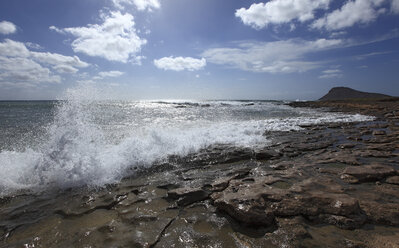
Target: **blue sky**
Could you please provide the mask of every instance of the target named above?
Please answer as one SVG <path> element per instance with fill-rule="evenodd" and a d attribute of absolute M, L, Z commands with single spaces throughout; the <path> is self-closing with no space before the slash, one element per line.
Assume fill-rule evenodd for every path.
<path fill-rule="evenodd" d="M 107 98 L 140 99 L 318 99 L 333 86 L 348 86 L 359 90 L 399 95 L 399 0 L 282 0 L 260 1 L 238 0 L 82 0 L 1 0 L 0 5 L 0 100 L 33 99 L 55 99 L 67 88 L 80 84 L 88 84 L 100 88 Z"/>

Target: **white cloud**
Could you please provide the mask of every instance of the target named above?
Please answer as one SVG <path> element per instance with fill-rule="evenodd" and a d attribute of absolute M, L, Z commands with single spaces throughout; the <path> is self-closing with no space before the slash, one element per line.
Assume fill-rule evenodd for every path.
<path fill-rule="evenodd" d="M 79 57 L 75 56 L 71 57 L 72 56 L 65 56 L 60 54 L 45 52 L 30 52 L 30 55 L 37 61 L 44 64 L 52 65 L 54 69 L 61 73 L 74 73 L 78 71 L 77 67 L 78 68 L 84 68 L 89 66 L 89 64 L 80 60 Z"/>
<path fill-rule="evenodd" d="M 5 39 L 4 42 L 0 42 L 0 56 L 15 57 L 28 57 L 30 54 L 30 52 L 23 43 L 14 41 L 9 39 Z"/>
<path fill-rule="evenodd" d="M 281 73 L 304 72 L 319 67 L 320 63 L 305 60 L 304 56 L 313 52 L 326 50 L 342 46 L 344 42 L 338 39 L 333 39 L 329 40 L 325 39 L 320 39 L 312 41 L 307 41 L 295 39 L 290 40 L 269 42 L 240 42 L 237 47 L 231 48 L 215 48 L 206 50 L 202 55 L 207 59 L 207 61 L 215 64 L 226 65 L 235 68 L 247 71 L 275 73 Z"/>
<path fill-rule="evenodd" d="M 49 26 L 49 29 L 56 32 L 61 33 L 65 33 L 63 30 L 58 28 L 54 26 Z"/>
<path fill-rule="evenodd" d="M 341 8 L 336 10 L 317 20 L 311 24 L 312 28 L 320 29 L 324 28 L 328 30 L 337 30 L 350 27 L 356 24 L 366 24 L 371 22 L 375 20 L 380 14 L 384 13 L 385 9 L 379 7 L 384 3 L 385 0 L 352 0 L 345 3 Z"/>
<path fill-rule="evenodd" d="M 318 1 L 310 0 L 273 0 L 266 3 L 255 3 L 251 5 L 248 9 L 242 8 L 235 11 L 235 16 L 241 18 L 243 23 L 250 26 L 254 28 L 260 29 L 265 27 L 270 24 L 279 24 L 288 23 L 294 20 L 298 20 L 301 22 L 312 20 L 317 9 L 327 9 L 331 0 L 316 0 Z"/>
<path fill-rule="evenodd" d="M 330 70 L 326 70 L 322 71 L 322 74 L 318 77 L 321 79 L 326 79 L 337 78 L 341 78 L 343 75 L 341 70 L 339 69 L 328 69 Z"/>
<path fill-rule="evenodd" d="M 110 15 L 105 15 L 102 17 L 104 22 L 100 25 L 96 24 L 92 24 L 85 27 L 77 27 L 60 29 L 52 26 L 49 28 L 61 33 L 67 33 L 71 34 L 77 38 L 72 42 L 72 47 L 75 52 L 80 52 L 90 56 L 95 56 L 104 58 L 111 61 L 116 61 L 125 63 L 129 61 L 136 63 L 139 57 L 135 55 L 140 52 L 142 47 L 147 41 L 137 36 L 134 26 L 135 25 L 133 16 L 127 13 L 122 15 L 120 12 L 111 12 Z"/>
<path fill-rule="evenodd" d="M 391 5 L 391 9 L 393 13 L 399 14 L 399 0 L 392 0 Z"/>
<path fill-rule="evenodd" d="M 141 11 L 147 10 L 151 11 L 153 9 L 159 9 L 161 5 L 160 4 L 159 0 L 112 0 L 112 1 L 116 7 L 120 9 L 124 9 L 124 5 L 132 5 L 136 6 L 137 9 Z"/>
<path fill-rule="evenodd" d="M 1 21 L 0 24 L 0 33 L 3 34 L 7 34 L 5 35 L 15 33 L 17 30 L 16 25 L 12 23 L 7 21 Z"/>
<path fill-rule="evenodd" d="M 386 51 L 382 52 L 373 52 L 365 54 L 358 55 L 354 57 L 357 60 L 362 60 L 372 57 L 381 55 L 390 54 L 394 52 L 392 51 Z"/>
<path fill-rule="evenodd" d="M 190 57 L 174 57 L 170 56 L 172 57 L 164 57 L 160 59 L 156 60 L 154 60 L 154 64 L 157 68 L 167 70 L 181 71 L 185 70 L 192 71 L 199 70 L 205 67 L 206 66 L 206 62 L 205 58 L 197 59 Z"/>
<path fill-rule="evenodd" d="M 24 57 L 6 57 L 0 56 L 0 82 L 5 82 L 26 83 L 44 83 L 42 82 L 51 83 L 59 83 L 62 79 L 57 75 L 53 75 L 48 68 L 43 67 L 39 64 L 31 59 Z"/>
<path fill-rule="evenodd" d="M 36 50 L 40 50 L 44 49 L 43 47 L 38 44 L 30 42 L 25 42 L 25 46 Z"/>
<path fill-rule="evenodd" d="M 99 77 L 103 78 L 108 77 L 118 77 L 123 75 L 124 73 L 125 72 L 117 71 L 104 71 L 99 73 Z"/>
<path fill-rule="evenodd" d="M 34 52 L 29 50 L 24 43 L 7 39 L 0 43 L 0 83 L 3 84 L 30 85 L 44 83 L 61 83 L 61 77 L 53 72 L 63 73 L 75 73 L 79 70 L 76 68 L 83 68 L 90 65 L 82 61 L 77 56 L 71 57 L 53 53 Z"/>

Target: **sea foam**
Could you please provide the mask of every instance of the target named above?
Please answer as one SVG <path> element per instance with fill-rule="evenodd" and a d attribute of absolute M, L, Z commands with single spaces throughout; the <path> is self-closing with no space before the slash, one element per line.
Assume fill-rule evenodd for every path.
<path fill-rule="evenodd" d="M 47 140 L 37 147 L 28 147 L 21 152 L 11 149 L 0 151 L 0 165 L 2 173 L 0 180 L 0 194 L 5 195 L 21 190 L 41 191 L 50 188 L 63 188 L 83 186 L 99 186 L 120 181 L 124 177 L 135 172 L 132 168 L 146 168 L 152 166 L 154 162 L 165 159 L 171 155 L 183 156 L 216 144 L 226 144 L 254 148 L 268 145 L 270 140 L 264 135 L 265 131 L 284 131 L 301 130 L 300 125 L 333 122 L 348 122 L 373 120 L 370 116 L 329 113 L 303 109 L 293 109 L 285 105 L 277 105 L 273 103 L 251 104 L 233 101 L 227 102 L 184 102 L 191 108 L 197 109 L 182 110 L 170 105 L 160 112 L 166 102 L 145 102 L 123 103 L 123 107 L 129 106 L 128 111 L 118 115 L 115 111 L 107 111 L 108 121 L 104 121 L 102 109 L 108 102 L 99 100 L 96 89 L 81 86 L 67 91 L 56 108 L 54 119 L 48 126 Z M 251 117 L 260 109 L 266 113 L 272 111 L 278 112 L 277 116 L 268 116 L 256 115 L 256 119 Z M 234 110 L 217 119 L 211 116 L 222 108 L 226 108 L 221 113 L 228 112 L 230 107 Z M 248 111 L 252 114 L 234 118 L 241 111 Z M 124 120 L 123 116 L 133 112 L 133 117 L 128 121 Z M 284 115 L 286 111 L 296 113 L 295 117 Z M 197 110 L 207 105 L 210 110 Z M 172 105 L 183 103 L 175 101 Z M 202 117 L 207 114 L 212 117 Z M 118 121 L 120 117 L 125 121 Z"/>

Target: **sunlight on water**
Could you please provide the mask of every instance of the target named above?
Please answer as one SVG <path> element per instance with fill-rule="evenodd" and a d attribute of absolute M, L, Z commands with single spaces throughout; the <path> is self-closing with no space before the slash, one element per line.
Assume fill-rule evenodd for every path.
<path fill-rule="evenodd" d="M 170 155 L 184 156 L 215 144 L 226 144 L 253 148 L 267 145 L 269 141 L 263 134 L 267 131 L 288 131 L 301 129 L 298 125 L 315 123 L 363 121 L 372 119 L 366 116 L 319 112 L 314 110 L 294 109 L 279 102 L 257 101 L 142 101 L 134 102 L 101 100 L 97 89 L 86 86 L 80 86 L 67 91 L 59 102 L 55 104 L 53 118 L 40 127 L 45 129 L 43 135 L 34 135 L 40 128 L 32 122 L 44 121 L 39 115 L 27 121 L 32 130 L 23 134 L 24 139 L 32 142 L 21 149 L 14 146 L 20 138 L 7 137 L 8 143 L 1 146 L 0 163 L 3 175 L 0 179 L 1 194 L 8 194 L 19 189 L 43 190 L 49 187 L 98 186 L 119 181 L 123 177 L 133 173 L 132 167 L 146 168 L 151 166 L 156 161 L 165 159 Z M 47 105 L 46 116 L 51 112 Z M 23 105 L 19 111 L 25 111 Z"/>

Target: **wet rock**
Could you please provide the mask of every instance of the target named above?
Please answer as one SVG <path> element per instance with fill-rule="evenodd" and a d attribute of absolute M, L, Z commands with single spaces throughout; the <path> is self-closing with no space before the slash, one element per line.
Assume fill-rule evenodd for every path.
<path fill-rule="evenodd" d="M 250 159 L 253 157 L 253 153 L 252 150 L 248 149 L 236 149 L 229 151 L 224 154 L 225 157 L 223 162 L 226 163 L 232 163 Z"/>
<path fill-rule="evenodd" d="M 392 113 L 388 113 L 383 116 L 386 118 L 390 118 L 394 117 L 394 114 Z"/>
<path fill-rule="evenodd" d="M 376 164 L 371 164 L 373 165 L 369 165 L 354 167 L 346 167 L 341 176 L 341 180 L 342 179 L 350 183 L 367 182 L 380 180 L 388 176 L 390 176 L 396 174 L 396 172 L 392 167 L 384 165 Z"/>
<path fill-rule="evenodd" d="M 303 242 L 304 239 L 312 239 L 311 235 L 308 231 L 305 226 L 306 220 L 300 216 L 289 218 L 276 218 L 278 225 L 278 230 L 268 235 L 273 238 L 272 239 L 277 241 L 278 247 L 304 247 Z"/>
<path fill-rule="evenodd" d="M 392 184 L 399 185 L 399 176 L 391 176 L 393 177 L 388 177 L 386 180 L 387 183 Z"/>
<path fill-rule="evenodd" d="M 328 192 L 315 190 L 319 188 L 316 184 L 322 187 L 327 187 L 331 182 L 324 183 L 319 184 L 312 180 L 286 188 L 281 188 L 270 186 L 258 179 L 257 181 L 249 185 L 241 182 L 230 183 L 229 187 L 222 192 L 215 193 L 211 195 L 215 205 L 218 209 L 226 212 L 232 217 L 240 222 L 250 225 L 271 225 L 273 222 L 273 216 L 283 217 L 302 216 L 307 216 L 314 219 L 320 220 L 325 223 L 332 223 L 339 227 L 348 229 L 358 227 L 362 225 L 366 219 L 360 208 L 357 200 L 343 193 L 340 185 L 330 185 Z M 329 218 L 324 217 L 329 215 Z"/>
<path fill-rule="evenodd" d="M 361 137 L 357 136 L 348 136 L 347 139 L 349 140 L 360 141 L 363 139 Z"/>
<path fill-rule="evenodd" d="M 285 170 L 292 167 L 293 165 L 293 163 L 289 162 L 281 162 L 279 163 L 270 165 L 270 169 L 271 168 L 275 170 Z"/>
<path fill-rule="evenodd" d="M 354 155 L 362 157 L 382 158 L 386 158 L 393 157 L 396 155 L 391 154 L 393 153 L 389 151 L 385 151 L 367 150 L 363 150 L 361 151 L 357 151 L 353 152 L 354 154 Z"/>
<path fill-rule="evenodd" d="M 263 206 L 256 204 L 250 204 L 245 200 L 235 200 L 231 201 L 227 198 L 217 196 L 219 195 L 217 193 L 211 196 L 214 200 L 214 204 L 220 212 L 221 211 L 225 212 L 236 220 L 241 223 L 248 226 L 273 226 L 275 223 L 274 215 L 271 211 L 267 211 Z"/>
<path fill-rule="evenodd" d="M 335 129 L 342 128 L 342 124 L 338 123 L 334 123 L 329 125 L 328 124 L 328 128 Z"/>
<path fill-rule="evenodd" d="M 371 135 L 372 133 L 372 131 L 368 129 L 363 131 L 359 134 L 364 135 Z"/>
<path fill-rule="evenodd" d="M 326 152 L 320 155 L 316 161 L 315 159 L 315 163 L 319 164 L 323 164 L 342 163 L 352 165 L 360 165 L 360 163 L 356 157 L 357 154 L 353 152 L 340 151 L 338 152 Z"/>
<path fill-rule="evenodd" d="M 236 179 L 240 179 L 245 178 L 248 174 L 249 176 L 250 170 L 248 169 L 244 168 L 239 170 L 234 170 L 233 172 L 227 173 L 228 176 L 216 179 L 216 180 L 209 185 L 209 187 L 210 190 L 214 192 L 221 191 L 222 191 L 227 188 L 231 180 Z M 207 186 L 208 186 L 208 185 L 204 185 Z"/>
<path fill-rule="evenodd" d="M 99 209 L 104 209 L 108 210 L 113 208 L 119 203 L 127 198 L 128 193 L 118 194 L 113 194 L 107 190 L 103 190 L 98 192 L 93 192 L 89 194 L 85 195 L 81 195 L 78 197 L 74 197 L 68 200 L 63 203 L 64 205 L 55 210 L 55 213 L 62 216 L 66 218 L 71 217 L 81 216 L 87 214 L 89 214 Z"/>
<path fill-rule="evenodd" d="M 377 224 L 390 225 L 395 226 L 399 225 L 399 203 L 381 203 L 374 201 L 363 201 L 359 204 L 361 204 L 361 208 L 365 211 L 370 222 Z"/>
<path fill-rule="evenodd" d="M 211 196 L 213 203 L 219 211 L 225 212 L 239 222 L 246 225 L 263 226 L 269 226 L 274 225 L 275 221 L 273 213 L 265 208 L 265 207 L 260 200 L 265 190 L 264 183 L 260 182 L 250 184 L 250 187 L 246 187 L 245 183 L 241 181 L 236 181 L 232 181 L 227 189 L 221 192 L 213 193 Z M 277 192 L 282 190 L 269 188 L 269 193 L 272 191 Z M 278 196 L 281 200 L 282 195 Z"/>
<path fill-rule="evenodd" d="M 395 146 L 393 144 L 387 143 L 389 144 L 376 144 L 368 145 L 367 148 L 369 150 L 383 151 L 387 151 L 391 152 L 395 150 Z"/>
<path fill-rule="evenodd" d="M 346 229 L 351 230 L 358 228 L 363 224 L 364 224 L 366 220 L 366 216 L 364 215 L 360 215 L 354 216 L 350 218 L 344 216 L 334 215 L 322 214 L 318 216 L 317 217 L 318 221 L 329 224 L 334 225 L 342 229 Z"/>
<path fill-rule="evenodd" d="M 311 216 L 317 216 L 324 214 L 343 216 L 350 218 L 354 216 L 362 216 L 358 201 L 355 199 L 345 194 L 339 194 L 320 192 L 313 192 L 309 194 L 294 195 L 296 196 L 284 199 L 278 203 L 273 203 L 272 206 L 276 215 L 281 216 L 294 216 L 298 215 Z M 359 218 L 360 222 L 361 223 L 357 223 L 357 226 L 363 224 L 362 219 L 363 218 Z M 354 219 L 353 222 L 357 222 Z"/>
<path fill-rule="evenodd" d="M 365 142 L 370 143 L 379 144 L 383 144 L 395 142 L 395 138 L 387 137 L 388 136 L 376 135 L 378 136 L 373 136 L 375 137 L 366 141 L 365 139 Z"/>
<path fill-rule="evenodd" d="M 275 159 L 281 157 L 281 154 L 278 152 L 274 150 L 268 149 L 264 149 L 255 152 L 255 158 L 258 160 L 264 160 Z"/>
<path fill-rule="evenodd" d="M 200 188 L 193 188 L 187 187 L 185 188 L 180 188 L 168 191 L 167 199 L 177 200 L 177 204 L 180 206 L 186 206 L 191 204 L 195 202 L 201 201 L 207 199 L 209 196 L 209 192 L 206 191 Z"/>
<path fill-rule="evenodd" d="M 322 149 L 327 148 L 332 145 L 332 142 L 317 142 L 313 143 L 302 143 L 294 145 L 291 145 L 290 147 L 302 152 L 309 151 L 321 150 Z"/>
<path fill-rule="evenodd" d="M 362 242 L 358 241 L 351 240 L 347 239 L 345 239 L 345 248 L 367 248 L 366 244 Z"/>
<path fill-rule="evenodd" d="M 346 143 L 348 144 L 343 144 L 339 146 L 339 148 L 344 149 L 352 148 L 356 146 L 356 144 L 350 143 Z"/>
<path fill-rule="evenodd" d="M 375 130 L 377 131 L 373 131 L 372 133 L 374 136 L 381 135 L 386 135 L 386 132 L 382 130 Z"/>

